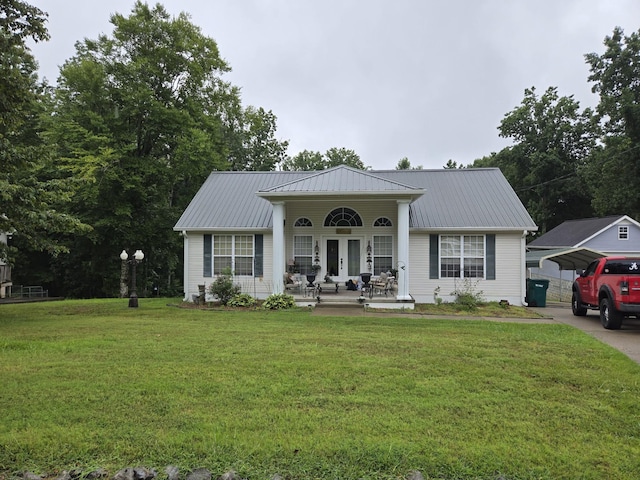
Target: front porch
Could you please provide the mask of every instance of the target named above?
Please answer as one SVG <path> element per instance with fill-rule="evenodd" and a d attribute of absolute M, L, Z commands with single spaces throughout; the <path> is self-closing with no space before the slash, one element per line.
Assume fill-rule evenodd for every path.
<path fill-rule="evenodd" d="M 306 289 L 303 285 L 300 289 L 288 290 L 286 293 L 293 296 L 298 306 L 323 306 L 328 305 L 338 307 L 342 306 L 347 307 L 360 305 L 364 308 L 407 309 L 413 310 L 415 303 L 412 297 L 410 300 L 397 300 L 397 291 L 391 290 L 386 294 L 379 292 L 370 293 L 357 290 L 348 290 L 344 284 L 338 284 L 338 291 L 333 287 L 337 284 L 322 284 L 322 291 L 311 289 Z"/>

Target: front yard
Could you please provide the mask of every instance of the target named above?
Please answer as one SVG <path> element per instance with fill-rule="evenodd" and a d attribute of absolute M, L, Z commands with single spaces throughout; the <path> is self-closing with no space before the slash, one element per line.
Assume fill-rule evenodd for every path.
<path fill-rule="evenodd" d="M 278 473 L 283 479 L 334 478 L 397 479 L 417 469 L 427 478 L 536 479 L 634 479 L 640 477 L 639 366 L 620 353 L 569 326 L 456 320 L 400 315 L 396 318 L 312 316 L 307 310 L 273 312 L 182 309 L 167 306 L 167 299 L 141 299 L 139 309 L 127 309 L 127 300 L 96 300 L 0 305 L 0 397 L 3 415 L 0 424 L 0 477 L 27 470 L 53 475 L 61 470 L 104 468 L 112 474 L 125 466 L 179 466 L 183 472 L 204 466 L 218 475 L 233 469 L 244 478 L 267 479 Z"/>

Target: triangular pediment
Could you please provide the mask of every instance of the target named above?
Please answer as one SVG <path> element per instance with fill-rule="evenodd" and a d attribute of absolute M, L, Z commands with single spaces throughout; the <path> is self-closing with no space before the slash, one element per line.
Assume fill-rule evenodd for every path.
<path fill-rule="evenodd" d="M 415 199 L 425 193 L 424 189 L 389 180 L 363 170 L 342 165 L 330 169 L 317 172 L 312 172 L 307 176 L 257 192 L 258 196 L 269 197 L 307 195 L 394 195 L 402 197 L 410 196 Z"/>

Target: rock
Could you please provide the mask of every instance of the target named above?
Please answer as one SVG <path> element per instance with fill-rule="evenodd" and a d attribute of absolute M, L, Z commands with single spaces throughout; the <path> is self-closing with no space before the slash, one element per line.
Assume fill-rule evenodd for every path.
<path fill-rule="evenodd" d="M 168 480 L 179 480 L 179 468 L 176 466 L 170 465 L 165 468 L 165 472 L 168 478 Z"/>
<path fill-rule="evenodd" d="M 27 471 L 28 472 L 24 472 L 23 477 L 24 480 L 42 480 L 42 476 L 35 474 L 31 472 Z"/>
<path fill-rule="evenodd" d="M 86 477 L 87 479 L 91 480 L 95 480 L 106 477 L 108 476 L 108 472 L 104 469 L 100 468 L 98 469 L 88 473 Z"/>
<path fill-rule="evenodd" d="M 134 473 L 134 480 L 150 480 L 154 479 L 157 475 L 157 471 L 153 469 L 148 469 L 144 467 L 137 467 L 133 469 Z"/>
<path fill-rule="evenodd" d="M 56 479 L 57 480 L 72 480 L 72 478 L 71 474 L 67 471 L 66 470 L 62 472 L 61 473 Z"/>
<path fill-rule="evenodd" d="M 133 469 L 128 467 L 120 470 L 114 475 L 113 480 L 134 480 L 134 471 Z"/>
<path fill-rule="evenodd" d="M 237 476 L 236 472 L 232 470 L 231 471 L 225 472 L 223 475 L 219 476 L 217 480 L 241 480 L 239 476 Z"/>
<path fill-rule="evenodd" d="M 406 478 L 406 480 L 424 480 L 424 477 L 420 471 L 415 470 L 410 472 L 409 473 Z"/>
<path fill-rule="evenodd" d="M 211 480 L 212 476 L 210 471 L 204 468 L 199 468 L 194 470 L 187 475 L 186 480 Z"/>

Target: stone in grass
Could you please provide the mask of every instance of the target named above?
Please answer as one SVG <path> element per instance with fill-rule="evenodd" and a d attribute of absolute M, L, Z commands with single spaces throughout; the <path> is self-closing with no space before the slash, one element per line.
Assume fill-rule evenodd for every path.
<path fill-rule="evenodd" d="M 424 480 L 424 477 L 420 471 L 416 470 L 409 472 L 409 473 L 406 478 L 406 480 Z"/>
<path fill-rule="evenodd" d="M 204 468 L 199 468 L 194 470 L 187 475 L 186 480 L 211 480 L 212 476 L 211 472 L 208 470 Z"/>
<path fill-rule="evenodd" d="M 165 472 L 167 476 L 167 480 L 179 480 L 179 468 L 176 466 L 170 465 L 165 468 Z"/>
<path fill-rule="evenodd" d="M 71 473 L 65 470 L 61 472 L 61 474 L 55 479 L 58 480 L 72 480 L 72 478 Z"/>
<path fill-rule="evenodd" d="M 240 476 L 237 475 L 235 471 L 231 470 L 229 471 L 224 473 L 223 475 L 219 476 L 217 480 L 242 480 Z"/>
<path fill-rule="evenodd" d="M 120 470 L 114 475 L 113 480 L 134 480 L 134 471 L 132 468 L 128 467 Z"/>
<path fill-rule="evenodd" d="M 97 468 L 99 469 L 90 472 L 86 475 L 86 479 L 91 480 L 96 480 L 102 478 L 104 478 L 108 476 L 108 472 L 106 470 L 102 468 Z"/>
<path fill-rule="evenodd" d="M 23 480 L 42 480 L 43 477 L 40 475 L 38 475 L 28 471 L 25 471 L 23 475 Z"/>
<path fill-rule="evenodd" d="M 157 471 L 154 469 L 148 469 L 144 467 L 135 467 L 134 470 L 134 476 L 135 480 L 154 480 L 157 476 Z"/>

